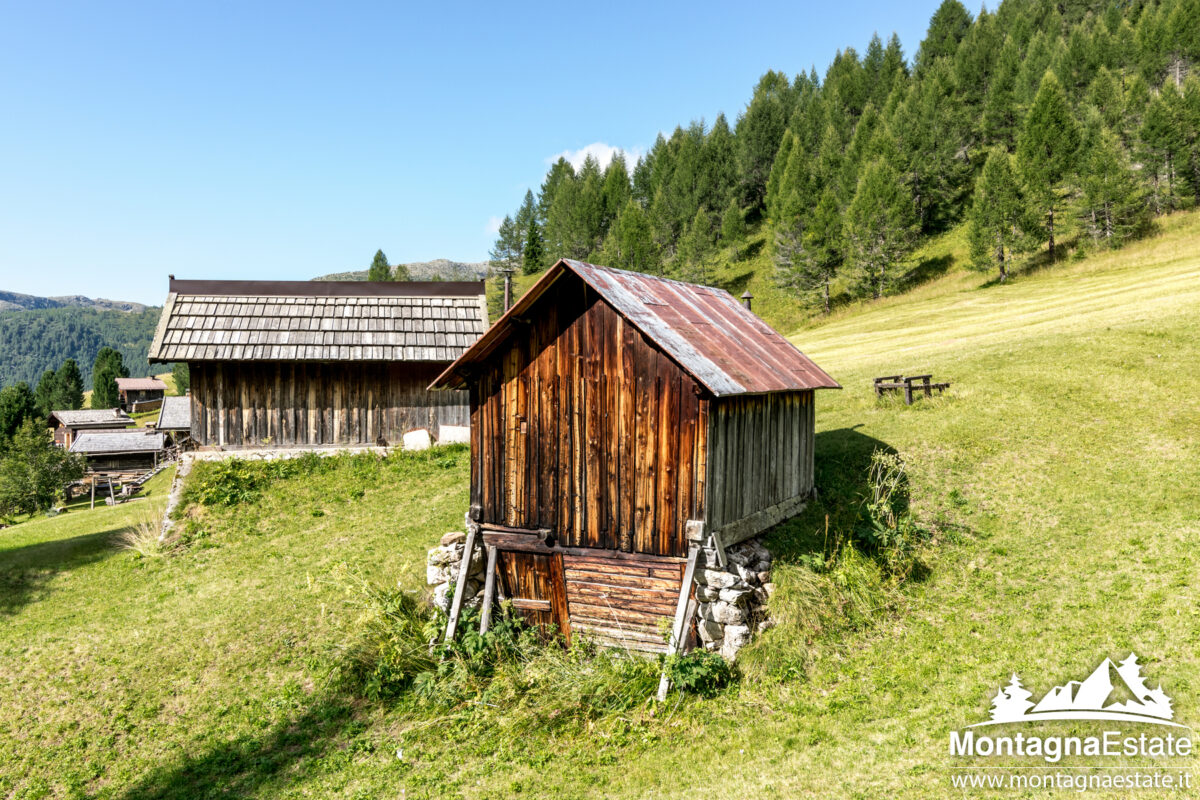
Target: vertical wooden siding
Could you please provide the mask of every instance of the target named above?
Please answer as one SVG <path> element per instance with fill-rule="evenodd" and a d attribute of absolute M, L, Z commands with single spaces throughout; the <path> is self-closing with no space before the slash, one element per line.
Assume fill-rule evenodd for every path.
<path fill-rule="evenodd" d="M 812 391 L 724 398 L 715 400 L 710 411 L 708 524 L 711 529 L 716 529 L 791 498 L 809 493 L 813 486 L 814 405 Z"/>
<path fill-rule="evenodd" d="M 686 554 L 685 522 L 703 516 L 707 400 L 701 397 L 695 382 L 577 278 L 566 275 L 547 291 L 524 335 L 514 335 L 487 361 L 472 388 L 472 503 L 481 510 L 480 521 L 522 528 L 550 528 L 563 545 L 677 556 Z"/>
<path fill-rule="evenodd" d="M 399 443 L 404 433 L 415 428 L 427 428 L 436 435 L 438 425 L 469 425 L 468 393 L 456 391 L 428 392 L 426 387 L 445 365 L 414 362 L 191 362 L 192 436 L 202 446 L 243 447 L 249 446 L 372 445 L 381 436 L 390 444 Z"/>

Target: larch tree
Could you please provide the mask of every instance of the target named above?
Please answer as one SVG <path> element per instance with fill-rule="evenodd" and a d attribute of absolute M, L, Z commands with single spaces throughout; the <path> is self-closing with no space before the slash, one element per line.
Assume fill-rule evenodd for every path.
<path fill-rule="evenodd" d="M 776 227 L 775 252 L 776 282 L 795 293 L 811 305 L 820 307 L 825 314 L 831 311 L 831 284 L 842 260 L 841 241 L 841 211 L 833 191 L 826 189 L 814 209 L 805 218 L 795 219 L 792 224 Z"/>
<path fill-rule="evenodd" d="M 1024 193 L 1010 155 L 998 147 L 988 153 L 981 175 L 977 181 L 971 210 L 968 216 L 968 237 L 970 244 L 971 268 L 983 272 L 997 270 L 1000 283 L 1006 282 L 1013 255 L 1027 249 L 1029 222 Z"/>
<path fill-rule="evenodd" d="M 914 62 L 918 74 L 922 74 L 939 58 L 952 57 L 971 26 L 971 15 L 959 0 L 944 0 L 930 20 L 925 39 L 921 43 Z"/>
<path fill-rule="evenodd" d="M 726 246 L 734 248 L 734 259 L 740 257 L 740 245 L 745 240 L 746 232 L 745 215 L 736 198 L 731 198 L 722 216 L 720 233 L 721 243 Z"/>
<path fill-rule="evenodd" d="M 26 382 L 22 381 L 0 389 L 0 450 L 8 442 L 25 421 L 37 416 L 37 404 L 35 395 Z"/>
<path fill-rule="evenodd" d="M 55 406 L 57 390 L 57 379 L 55 370 L 45 370 L 38 382 L 34 392 L 38 414 L 44 417 L 48 416 L 52 410 L 57 410 Z"/>
<path fill-rule="evenodd" d="M 1056 258 L 1055 215 L 1062 203 L 1059 192 L 1074 177 L 1081 137 L 1081 133 L 1064 92 L 1053 72 L 1047 71 L 1026 117 L 1017 145 L 1018 164 L 1033 203 L 1044 215 L 1050 261 Z"/>
<path fill-rule="evenodd" d="M 376 253 L 368 270 L 367 277 L 367 281 L 388 281 L 391 277 L 391 270 L 386 256 L 380 248 Z"/>
<path fill-rule="evenodd" d="M 762 76 L 746 109 L 736 125 L 736 139 L 738 146 L 738 161 L 746 200 L 752 209 L 761 208 L 765 200 L 766 184 L 792 109 L 792 90 L 787 76 L 779 72 L 770 71 Z"/>
<path fill-rule="evenodd" d="M 515 270 L 521 267 L 524 244 L 522 232 L 511 216 L 506 215 L 498 228 L 496 241 L 489 253 L 490 266 L 495 270 L 511 269 Z"/>
<path fill-rule="evenodd" d="M 638 202 L 630 197 L 609 230 L 600 255 L 601 261 L 607 266 L 639 272 L 654 274 L 660 273 L 658 250 L 647 215 Z"/>
<path fill-rule="evenodd" d="M 521 270 L 523 274 L 534 274 L 545 266 L 546 255 L 541 226 L 536 218 L 531 218 L 528 227 L 522 253 Z"/>
<path fill-rule="evenodd" d="M 1096 243 L 1102 243 L 1111 248 L 1118 247 L 1126 241 L 1144 233 L 1150 225 L 1150 216 L 1144 189 L 1119 138 L 1108 129 L 1104 129 L 1090 147 L 1082 165 L 1083 204 L 1081 210 L 1083 221 Z"/>
<path fill-rule="evenodd" d="M 854 280 L 859 289 L 879 299 L 887 292 L 895 278 L 894 273 L 897 266 L 911 249 L 918 227 L 912 196 L 904 186 L 896 169 L 884 160 L 878 160 L 866 166 L 845 216 L 844 230 L 847 260 L 854 269 Z"/>

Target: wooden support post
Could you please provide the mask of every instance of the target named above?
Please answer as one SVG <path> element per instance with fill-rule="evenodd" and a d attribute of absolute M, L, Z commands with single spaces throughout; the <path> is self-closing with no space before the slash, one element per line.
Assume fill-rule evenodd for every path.
<path fill-rule="evenodd" d="M 455 589 L 444 638 L 447 642 L 452 641 L 455 635 L 465 593 L 465 587 L 468 580 L 471 559 L 478 534 L 478 526 L 472 524 L 468 529 L 462 560 L 456 581 Z"/>
<path fill-rule="evenodd" d="M 905 381 L 905 386 L 904 390 L 905 394 L 905 401 L 906 405 L 912 405 L 913 401 L 913 390 L 911 381 Z"/>
<path fill-rule="evenodd" d="M 90 510 L 94 510 L 95 504 L 95 477 L 93 474 L 90 484 Z"/>
<path fill-rule="evenodd" d="M 711 541 L 711 545 L 715 552 L 717 557 L 718 564 L 723 570 L 727 565 L 727 560 L 723 538 L 719 530 L 713 530 L 710 537 Z"/>
<path fill-rule="evenodd" d="M 487 556 L 486 574 L 480 622 L 480 634 L 485 633 L 489 630 L 496 583 L 496 572 L 497 548 L 493 545 L 485 545 Z"/>
<path fill-rule="evenodd" d="M 668 655 L 677 654 L 682 648 L 685 631 L 685 625 L 689 616 L 688 612 L 691 596 L 691 589 L 695 576 L 695 572 L 701 548 L 695 545 L 690 545 L 689 551 L 680 591 L 678 599 L 674 623 L 668 645 Z M 669 680 L 664 668 L 658 688 L 657 698 L 660 702 L 665 700 L 669 687 Z"/>

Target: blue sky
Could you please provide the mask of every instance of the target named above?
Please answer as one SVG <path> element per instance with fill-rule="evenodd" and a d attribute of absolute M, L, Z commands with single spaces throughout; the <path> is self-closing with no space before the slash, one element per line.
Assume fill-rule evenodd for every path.
<path fill-rule="evenodd" d="M 898 33 L 910 59 L 938 2 L 891 3 L 847 0 L 837 3 L 412 4 L 4 2 L 0 46 L 0 289 L 41 295 L 80 294 L 161 304 L 169 272 L 181 278 L 305 279 L 330 272 L 365 268 L 378 247 L 395 263 L 444 258 L 465 261 L 485 260 L 496 221 L 517 206 L 526 188 L 538 186 L 552 157 L 596 145 L 643 152 L 661 131 L 724 111 L 733 123 L 761 73 L 772 67 L 793 74 L 814 64 L 820 74 L 840 47 L 864 49 L 872 33 Z"/>

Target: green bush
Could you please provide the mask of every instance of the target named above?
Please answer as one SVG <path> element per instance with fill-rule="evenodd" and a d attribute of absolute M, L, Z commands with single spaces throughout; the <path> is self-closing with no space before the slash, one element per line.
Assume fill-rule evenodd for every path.
<path fill-rule="evenodd" d="M 736 675 L 734 667 L 719 654 L 702 650 L 695 650 L 685 654 L 673 654 L 666 657 L 664 665 L 667 676 L 673 688 L 685 693 L 711 697 L 735 681 Z"/>

